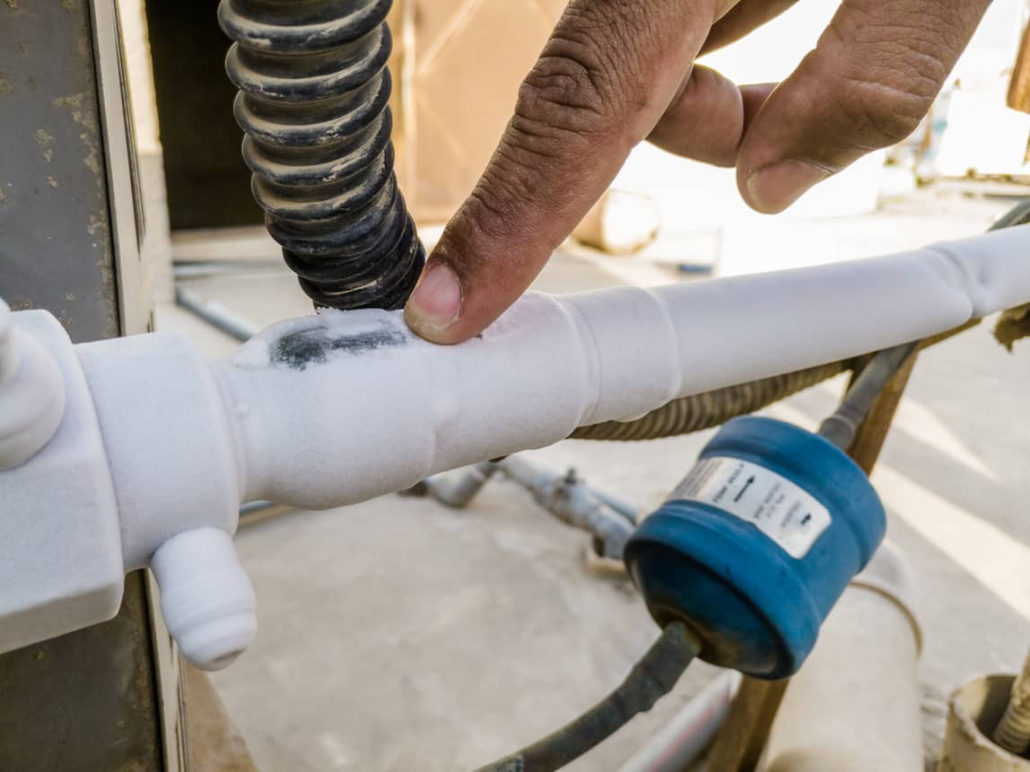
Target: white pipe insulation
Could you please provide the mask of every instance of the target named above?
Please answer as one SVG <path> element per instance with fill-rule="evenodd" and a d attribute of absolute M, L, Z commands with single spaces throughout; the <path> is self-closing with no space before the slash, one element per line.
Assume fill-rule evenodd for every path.
<path fill-rule="evenodd" d="M 72 346 L 54 318 L 39 311 L 12 315 L 20 334 L 36 335 L 60 364 L 69 398 L 64 421 L 96 427 L 105 456 L 88 466 L 91 476 L 106 470 L 117 499 L 116 512 L 94 512 L 98 530 L 116 524 L 121 539 L 110 547 L 124 571 L 149 564 L 161 547 L 183 531 L 214 528 L 232 534 L 240 502 L 262 499 L 304 508 L 324 508 L 353 503 L 412 485 L 431 474 L 562 440 L 579 425 L 634 418 L 674 398 L 850 357 L 946 331 L 977 317 L 1030 301 L 1030 228 L 1020 227 L 888 257 L 783 272 L 682 284 L 651 290 L 625 288 L 559 297 L 527 294 L 479 338 L 453 347 L 432 346 L 409 332 L 399 311 L 331 311 L 274 325 L 247 343 L 231 361 L 209 363 L 183 334 L 158 333 Z M 71 493 L 62 487 L 67 465 L 83 461 L 66 447 L 74 435 L 61 429 L 38 455 L 14 470 L 0 471 L 0 524 L 35 518 L 35 532 Z M 52 592 L 26 590 L 15 604 L 0 596 L 0 650 L 61 627 Z M 0 583 L 25 580 L 53 540 L 28 543 L 12 525 L 0 543 Z M 35 629 L 25 611 L 35 603 L 47 607 L 47 624 Z M 161 561 L 165 582 L 173 582 L 179 560 Z M 103 596 L 83 588 L 80 596 L 64 588 L 61 599 Z M 115 613 L 109 604 L 96 606 L 93 617 Z M 239 609 L 254 602 L 240 589 Z M 76 385 L 83 374 L 89 392 Z M 47 488 L 37 484 L 46 469 Z"/>

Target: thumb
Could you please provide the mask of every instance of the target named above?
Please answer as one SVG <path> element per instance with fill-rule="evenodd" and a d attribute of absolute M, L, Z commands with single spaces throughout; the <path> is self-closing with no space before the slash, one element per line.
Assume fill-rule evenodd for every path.
<path fill-rule="evenodd" d="M 749 206 L 765 214 L 784 210 L 816 183 L 838 172 L 868 152 L 893 145 L 907 138 L 919 125 L 976 28 L 991 0 L 845 0 L 813 51 L 807 55 L 794 73 L 770 94 L 745 135 L 737 156 L 738 186 Z"/>

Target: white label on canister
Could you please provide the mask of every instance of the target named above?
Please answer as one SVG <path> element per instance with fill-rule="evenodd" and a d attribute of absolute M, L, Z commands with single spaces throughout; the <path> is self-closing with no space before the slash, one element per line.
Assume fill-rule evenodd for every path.
<path fill-rule="evenodd" d="M 832 519 L 828 509 L 803 489 L 788 479 L 762 466 L 731 457 L 710 457 L 700 461 L 670 496 L 670 500 L 691 500 L 713 506 L 754 525 L 795 559 L 804 557 L 820 534 L 830 525 Z"/>

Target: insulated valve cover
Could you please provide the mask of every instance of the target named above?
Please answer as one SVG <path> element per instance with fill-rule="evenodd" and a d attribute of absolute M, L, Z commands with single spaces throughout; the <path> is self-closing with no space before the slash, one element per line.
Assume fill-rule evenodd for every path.
<path fill-rule="evenodd" d="M 822 623 L 854 575 L 867 565 L 887 529 L 884 508 L 864 472 L 846 454 L 819 436 L 786 423 L 762 417 L 745 417 L 728 422 L 703 450 L 698 463 L 672 494 L 667 502 L 643 522 L 626 547 L 625 562 L 658 624 L 682 619 L 703 639 L 702 660 L 764 679 L 781 679 L 797 672 L 814 645 Z"/>

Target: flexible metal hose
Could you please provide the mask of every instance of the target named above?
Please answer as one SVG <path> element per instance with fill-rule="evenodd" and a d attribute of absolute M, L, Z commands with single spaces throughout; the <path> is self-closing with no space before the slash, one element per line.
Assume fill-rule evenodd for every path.
<path fill-rule="evenodd" d="M 836 362 L 820 366 L 687 397 L 675 400 L 633 421 L 623 422 L 611 421 L 578 428 L 572 433 L 571 438 L 589 440 L 635 441 L 663 438 L 694 432 L 722 424 L 735 417 L 748 414 L 835 376 L 850 368 L 850 362 Z"/>
<path fill-rule="evenodd" d="M 299 277 L 302 288 L 318 304 L 342 309 L 401 307 L 417 281 L 426 256 L 395 180 L 389 101 L 391 82 L 386 66 L 391 50 L 391 36 L 385 21 L 392 0 L 220 0 L 219 23 L 233 41 L 225 66 L 231 80 L 240 90 L 235 103 L 235 118 L 245 133 L 243 157 L 254 174 L 251 190 L 265 213 L 269 233 L 283 247 L 286 263 Z"/>

